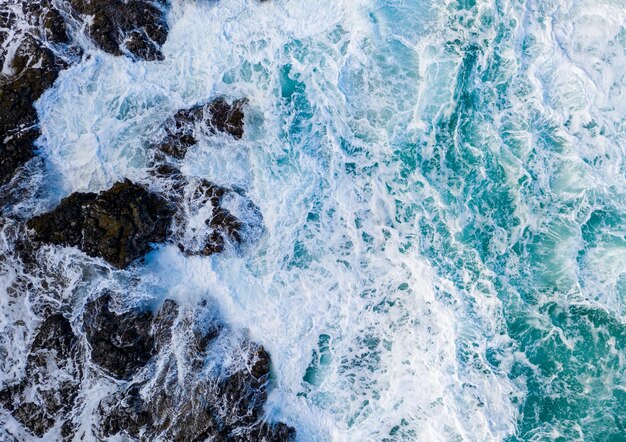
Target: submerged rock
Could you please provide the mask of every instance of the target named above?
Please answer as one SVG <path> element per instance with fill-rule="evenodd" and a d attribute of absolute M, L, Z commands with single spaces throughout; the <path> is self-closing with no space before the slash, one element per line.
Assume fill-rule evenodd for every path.
<path fill-rule="evenodd" d="M 78 341 L 69 321 L 61 314 L 57 313 L 49 316 L 40 326 L 31 346 L 26 368 L 26 375 L 22 382 L 0 392 L 0 403 L 34 435 L 41 437 L 57 423 L 61 421 L 63 436 L 68 436 L 73 432 L 70 412 L 75 405 L 77 393 L 80 385 L 81 371 L 78 360 Z"/>
<path fill-rule="evenodd" d="M 262 219 L 260 212 L 252 202 L 239 195 L 232 190 L 217 185 L 206 180 L 193 180 L 185 187 L 173 228 L 181 251 L 193 255 L 210 255 L 223 252 L 229 244 L 237 248 L 244 242 L 244 238 L 255 235 L 247 233 L 254 229 L 256 236 L 260 234 Z M 244 201 L 249 211 L 255 215 L 254 226 L 244 223 L 227 209 L 224 200 L 228 197 L 233 199 L 235 195 Z"/>
<path fill-rule="evenodd" d="M 176 159 L 184 158 L 188 149 L 197 143 L 196 131 L 205 130 L 212 133 L 221 132 L 230 134 L 237 139 L 241 139 L 244 133 L 244 118 L 243 107 L 248 100 L 243 99 L 235 100 L 230 104 L 222 98 L 218 98 L 208 103 L 194 106 L 188 109 L 179 110 L 165 125 L 166 137 L 155 147 L 166 155 Z"/>
<path fill-rule="evenodd" d="M 72 8 L 87 25 L 90 37 L 99 48 L 113 55 L 131 54 L 135 58 L 151 61 L 164 59 L 161 49 L 167 38 L 168 28 L 166 20 L 166 13 L 169 2 L 162 0 L 69 0 Z"/>
<path fill-rule="evenodd" d="M 128 181 L 115 184 L 112 188 L 98 194 L 86 193 L 75 193 L 66 198 L 52 211 L 29 220 L 27 226 L 34 231 L 34 239 L 41 242 L 65 246 L 75 246 L 91 256 L 103 258 L 113 265 L 122 268 L 148 252 L 151 248 L 151 244 L 165 241 L 168 227 L 174 213 L 173 207 L 162 197 L 148 191 L 143 187 Z"/>

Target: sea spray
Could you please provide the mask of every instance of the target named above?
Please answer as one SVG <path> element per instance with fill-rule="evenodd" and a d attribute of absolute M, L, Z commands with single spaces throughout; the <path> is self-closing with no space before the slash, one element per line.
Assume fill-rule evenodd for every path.
<path fill-rule="evenodd" d="M 271 390 L 264 410 L 268 419 L 295 426 L 298 440 L 621 440 L 624 436 L 625 327 L 623 317 L 626 260 L 624 198 L 624 73 L 626 67 L 624 2 L 490 1 L 342 1 L 319 4 L 295 0 L 195 2 L 174 0 L 168 16 L 169 37 L 162 48 L 164 60 L 147 62 L 110 55 L 88 46 L 82 61 L 66 70 L 36 104 L 41 125 L 42 188 L 23 210 L 28 215 L 48 210 L 74 191 L 103 191 L 126 177 L 156 192 L 170 193 L 169 182 L 151 174 L 152 147 L 163 138 L 163 123 L 176 112 L 221 96 L 230 101 L 245 98 L 245 135 L 236 142 L 225 133 L 201 132 L 178 166 L 186 180 L 207 180 L 236 191 L 230 210 L 254 228 L 254 237 L 245 247 L 210 256 L 191 256 L 173 244 L 163 244 L 130 269 L 116 272 L 73 249 L 44 247 L 37 253 L 47 269 L 41 277 L 23 275 L 36 289 L 23 289 L 18 308 L 2 305 L 8 339 L 2 343 L 12 363 L 1 366 L 5 380 L 24 370 L 26 344 L 37 323 L 14 326 L 42 302 L 33 294 L 46 291 L 55 303 L 71 305 L 73 324 L 80 324 L 85 302 L 105 289 L 122 292 L 126 307 L 158 306 L 167 298 L 193 311 L 204 301 L 237 336 L 245 330 L 268 351 L 272 361 Z M 80 434 L 92 435 L 99 402 L 110 393 L 111 385 L 93 375 L 81 390 Z M 20 280 L 20 262 L 4 261 L 7 291 Z M 256 210 L 237 210 L 242 200 L 252 201 Z M 182 245 L 193 246 L 196 236 L 182 234 Z M 224 354 L 216 352 L 206 364 L 217 363 Z"/>

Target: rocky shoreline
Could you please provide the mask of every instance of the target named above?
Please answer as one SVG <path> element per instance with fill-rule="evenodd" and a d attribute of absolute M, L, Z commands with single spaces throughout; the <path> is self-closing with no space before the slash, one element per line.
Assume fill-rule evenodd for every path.
<path fill-rule="evenodd" d="M 263 409 L 270 386 L 270 357 L 263 347 L 251 341 L 244 331 L 233 330 L 219 318 L 216 306 L 203 301 L 197 306 L 184 306 L 167 298 L 155 312 L 147 308 L 125 307 L 122 293 L 105 290 L 77 305 L 45 302 L 36 312 L 40 323 L 31 336 L 22 375 L 0 385 L 0 406 L 32 436 L 70 441 L 78 435 L 77 417 L 87 404 L 83 386 L 88 375 L 107 382 L 111 391 L 97 404 L 94 434 L 103 439 L 117 435 L 129 440 L 294 441 L 296 430 L 284 424 L 267 422 Z M 174 243 L 184 254 L 205 256 L 232 251 L 243 253 L 246 245 L 262 232 L 262 217 L 256 205 L 239 190 L 219 186 L 203 178 L 185 178 L 178 168 L 188 149 L 196 143 L 198 131 L 227 134 L 235 142 L 244 136 L 245 99 L 229 102 L 220 96 L 188 109 L 182 109 L 164 123 L 165 138 L 152 147 L 152 176 L 171 183 L 172 192 L 161 194 L 140 183 L 124 180 L 98 193 L 72 193 L 53 209 L 24 220 L 3 210 L 1 227 L 12 228 L 15 256 L 8 257 L 32 274 L 43 275 L 50 271 L 39 262 L 38 249 L 43 245 L 77 248 L 89 257 L 101 259 L 114 270 L 140 265 L 143 257 L 161 243 Z M 0 187 L 7 189 L 36 154 L 34 144 L 40 135 L 34 103 L 53 84 L 62 70 L 79 60 L 83 49 L 76 43 L 74 32 L 83 33 L 96 47 L 108 53 L 137 60 L 162 61 L 161 47 L 167 39 L 169 1 L 69 0 L 62 11 L 54 0 L 14 1 L 0 11 L 0 60 L 5 67 L 0 78 L 0 98 L 5 104 L 0 111 Z M 49 283 L 33 289 L 22 277 L 8 296 L 34 296 Z M 215 363 L 216 353 L 226 349 L 240 358 L 236 361 Z M 232 209 L 252 214 L 253 223 L 242 221 Z M 202 228 L 188 225 L 191 218 L 201 221 Z"/>

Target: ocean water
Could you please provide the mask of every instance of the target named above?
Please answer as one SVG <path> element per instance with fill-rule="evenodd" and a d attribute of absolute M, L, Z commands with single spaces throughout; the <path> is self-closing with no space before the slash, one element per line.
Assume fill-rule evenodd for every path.
<path fill-rule="evenodd" d="M 174 244 L 157 247 L 142 264 L 117 272 L 71 248 L 44 247 L 40 253 L 56 279 L 45 282 L 53 302 L 73 304 L 77 320 L 86 299 L 106 287 L 124 291 L 129 305 L 154 304 L 171 297 L 190 309 L 206 298 L 233 329 L 245 330 L 271 354 L 273 388 L 266 407 L 267 417 L 293 425 L 301 441 L 626 441 L 626 2 L 622 0 L 341 0 L 318 2 L 299 0 L 237 0 L 203 1 L 173 0 L 163 62 L 136 62 L 102 53 L 83 40 L 87 56 L 66 71 L 36 104 L 43 132 L 38 144 L 42 159 L 31 181 L 37 192 L 11 210 L 26 214 L 46 211 L 72 192 L 104 190 L 125 177 L 166 192 L 166 184 L 149 175 L 150 143 L 162 137 L 162 122 L 176 111 L 214 97 L 247 98 L 244 139 L 207 134 L 187 153 L 182 173 L 240 189 L 259 209 L 247 212 L 237 200 L 228 201 L 233 212 L 256 226 L 245 250 L 206 257 L 185 257 Z M 15 322 L 35 307 L 27 294 L 15 302 L 0 298 L 4 380 L 23 370 L 26 342 L 35 324 Z M 108 387 L 94 379 L 84 390 L 83 435 L 89 440 L 90 414 Z M 17 262 L 3 260 L 1 289 L 8 292 L 22 278 L 41 288 L 41 277 L 23 275 Z M 2 246 L 7 249 L 11 232 L 3 229 Z"/>

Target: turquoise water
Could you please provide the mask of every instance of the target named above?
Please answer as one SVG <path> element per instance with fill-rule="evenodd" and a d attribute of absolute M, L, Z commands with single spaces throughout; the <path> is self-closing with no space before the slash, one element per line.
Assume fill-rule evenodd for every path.
<path fill-rule="evenodd" d="M 87 293 L 134 278 L 141 281 L 128 289 L 131 303 L 170 296 L 191 307 L 200 298 L 214 298 L 229 323 L 245 329 L 272 354 L 274 387 L 268 402 L 268 415 L 297 427 L 299 440 L 405 441 L 626 441 L 626 169 L 626 2 L 619 0 L 446 0 L 348 0 L 316 4 L 302 0 L 190 2 L 174 0 L 164 62 L 136 63 L 89 49 L 92 56 L 65 72 L 37 105 L 44 135 L 40 143 L 49 174 L 60 184 L 38 205 L 50 205 L 71 191 L 104 189 L 125 176 L 158 189 L 163 185 L 148 174 L 149 142 L 158 139 L 163 120 L 173 112 L 211 97 L 247 98 L 245 137 L 237 146 L 225 137 L 208 135 L 189 151 L 182 172 L 245 190 L 263 215 L 264 230 L 256 245 L 241 256 L 185 257 L 173 245 L 157 249 L 142 267 L 96 276 L 86 287 L 70 266 L 86 258 L 68 250 L 47 250 L 51 263 L 68 262 L 67 279 Z"/>
<path fill-rule="evenodd" d="M 596 107 L 600 97 L 587 96 L 606 72 L 624 65 L 624 21 L 615 28 L 613 38 L 596 47 L 575 26 L 564 41 L 543 41 L 544 34 L 567 24 L 572 19 L 564 5 L 554 2 L 495 2 L 494 6 L 460 1 L 448 26 L 459 33 L 446 43 L 445 54 L 458 60 L 451 95 L 417 139 L 398 145 L 396 154 L 407 175 L 419 175 L 414 185 L 424 182 L 435 191 L 435 197 L 424 195 L 409 210 L 431 212 L 431 218 L 418 221 L 420 248 L 440 274 L 451 279 L 459 289 L 495 294 L 502 303 L 503 330 L 511 339 L 512 361 L 508 361 L 507 376 L 526 393 L 520 401 L 516 430 L 507 440 L 626 440 L 625 362 L 626 328 L 623 309 L 626 271 L 624 208 L 623 105 L 612 101 L 624 90 L 623 82 L 612 83 L 605 105 Z M 458 356 L 466 364 L 480 363 L 495 368 L 502 366 L 500 348 L 488 348 L 479 359 L 460 345 Z M 583 1 L 570 7 L 586 13 Z M 625 4 L 614 2 L 616 9 Z"/>

